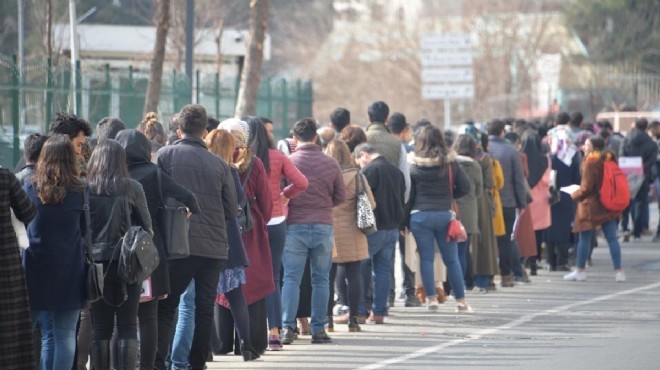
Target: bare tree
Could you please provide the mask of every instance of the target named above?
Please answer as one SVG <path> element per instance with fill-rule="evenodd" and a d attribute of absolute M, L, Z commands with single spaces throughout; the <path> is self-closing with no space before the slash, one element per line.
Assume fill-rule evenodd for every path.
<path fill-rule="evenodd" d="M 166 44 L 170 23 L 170 0 L 159 0 L 157 12 L 157 18 L 156 39 L 151 64 L 150 73 L 145 101 L 144 113 L 153 111 L 157 111 L 160 95 Z"/>
<path fill-rule="evenodd" d="M 268 15 L 270 4 L 270 0 L 251 0 L 250 5 L 250 13 L 248 43 L 248 49 L 241 77 L 240 87 L 235 110 L 235 116 L 239 117 L 256 114 L 257 95 L 259 87 L 263 57 L 265 35 L 268 23 Z"/>

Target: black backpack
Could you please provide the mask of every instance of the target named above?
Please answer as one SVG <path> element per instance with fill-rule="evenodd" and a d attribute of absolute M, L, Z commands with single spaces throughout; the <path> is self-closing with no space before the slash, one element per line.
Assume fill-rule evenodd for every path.
<path fill-rule="evenodd" d="M 119 262 L 118 263 L 118 275 L 122 280 L 128 284 L 142 283 L 158 266 L 159 262 L 159 256 L 151 234 L 143 229 L 141 226 L 129 226 L 128 230 L 121 239 Z M 127 204 L 126 212 L 129 223 L 131 225 L 130 214 L 130 206 Z"/>

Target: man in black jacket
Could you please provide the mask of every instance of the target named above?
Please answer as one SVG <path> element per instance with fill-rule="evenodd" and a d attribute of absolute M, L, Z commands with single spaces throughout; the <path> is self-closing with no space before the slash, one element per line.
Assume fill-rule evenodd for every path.
<path fill-rule="evenodd" d="M 648 122 L 645 118 L 637 119 L 633 128 L 624 140 L 620 148 L 620 157 L 641 157 L 643 166 L 644 178 L 640 188 L 630 205 L 630 211 L 632 215 L 633 223 L 633 239 L 640 239 L 644 226 L 644 215 L 648 214 L 649 200 L 648 194 L 649 190 L 649 186 L 652 182 L 652 172 L 656 162 L 658 151 L 658 146 L 651 137 L 647 134 Z"/>
<path fill-rule="evenodd" d="M 357 164 L 362 168 L 361 173 L 365 176 L 374 196 L 377 205 L 375 211 L 376 222 L 378 231 L 368 236 L 368 245 L 370 258 L 373 268 L 374 289 L 372 311 L 368 321 L 378 324 L 382 324 L 388 311 L 387 303 L 391 282 L 391 271 L 395 245 L 398 240 L 399 229 L 404 217 L 404 204 L 405 184 L 404 177 L 400 170 L 377 151 L 372 144 L 362 144 L 357 146 L 354 152 Z M 366 315 L 366 306 L 362 298 L 360 306 L 360 316 Z M 367 263 L 363 262 L 363 268 L 368 267 Z"/>
<path fill-rule="evenodd" d="M 172 320 L 181 295 L 194 277 L 195 283 L 195 327 L 192 344 L 189 356 L 190 368 L 200 370 L 204 368 L 208 354 L 209 339 L 211 334 L 213 308 L 220 271 L 228 253 L 228 245 L 225 220 L 236 217 L 238 212 L 235 187 L 229 166 L 217 156 L 209 152 L 202 138 L 206 134 L 207 116 L 205 109 L 201 105 L 191 104 L 183 107 L 179 114 L 180 128 L 183 138 L 160 150 L 158 154 L 158 166 L 177 183 L 193 192 L 199 201 L 201 213 L 190 218 L 189 240 L 190 257 L 169 261 L 171 293 L 167 298 L 159 302 L 158 313 L 158 350 L 155 367 L 159 369 L 165 369 L 164 360 L 167 355 L 170 339 Z"/>

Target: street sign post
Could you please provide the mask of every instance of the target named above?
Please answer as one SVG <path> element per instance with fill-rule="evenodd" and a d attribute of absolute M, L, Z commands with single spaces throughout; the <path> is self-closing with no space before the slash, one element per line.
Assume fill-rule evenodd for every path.
<path fill-rule="evenodd" d="M 451 99 L 472 99 L 474 95 L 473 74 L 473 57 L 471 47 L 471 38 L 469 34 L 429 34 L 420 37 L 420 59 L 422 68 L 420 77 L 422 84 L 421 94 L 423 99 L 430 100 L 444 100 L 445 118 L 445 129 L 449 129 L 451 125 Z"/>

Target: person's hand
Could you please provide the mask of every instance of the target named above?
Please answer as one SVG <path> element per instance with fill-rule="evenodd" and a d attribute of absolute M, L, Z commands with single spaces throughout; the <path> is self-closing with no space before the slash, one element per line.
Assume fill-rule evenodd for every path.
<path fill-rule="evenodd" d="M 187 218 L 190 218 L 192 216 L 192 212 L 187 208 L 186 207 L 187 213 Z"/>
<path fill-rule="evenodd" d="M 288 205 L 290 199 L 285 196 L 284 193 L 280 193 L 282 203 L 284 206 Z"/>

